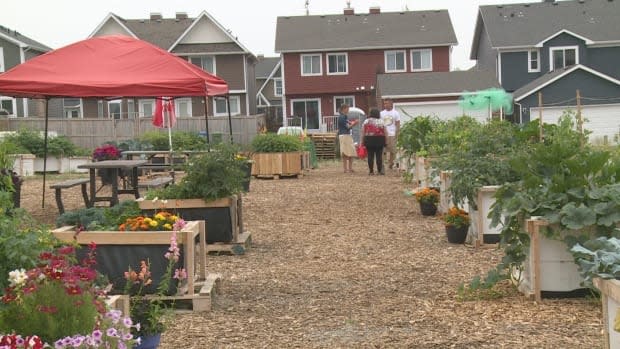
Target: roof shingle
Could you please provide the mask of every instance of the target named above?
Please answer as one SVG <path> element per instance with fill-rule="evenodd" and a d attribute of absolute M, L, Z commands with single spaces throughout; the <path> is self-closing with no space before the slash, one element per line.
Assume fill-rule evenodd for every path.
<path fill-rule="evenodd" d="M 273 70 L 280 60 L 280 57 L 265 57 L 263 58 L 259 58 L 257 63 L 255 66 L 255 75 L 257 79 L 261 79 L 261 78 L 265 79 L 269 77 Z"/>
<path fill-rule="evenodd" d="M 27 45 L 33 49 L 42 52 L 47 52 L 53 49 L 37 41 L 25 36 L 18 32 L 2 26 L 0 26 L 0 33 L 8 36 L 18 41 Z"/>
<path fill-rule="evenodd" d="M 404 96 L 454 94 L 466 91 L 475 91 L 495 87 L 501 87 L 494 73 L 489 71 L 469 70 L 465 71 L 441 72 L 413 73 L 385 74 L 379 74 L 377 77 L 378 88 L 382 96 Z"/>

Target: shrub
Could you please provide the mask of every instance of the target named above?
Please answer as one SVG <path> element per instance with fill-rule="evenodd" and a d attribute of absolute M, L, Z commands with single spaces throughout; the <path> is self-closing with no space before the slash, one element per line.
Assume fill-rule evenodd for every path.
<path fill-rule="evenodd" d="M 30 153 L 38 157 L 43 157 L 45 153 L 45 139 L 39 132 L 23 129 L 12 135 L 7 136 L 7 140 L 15 144 L 15 150 L 22 152 L 25 150 L 25 152 Z M 60 135 L 55 137 L 48 137 L 48 141 L 47 152 L 48 156 L 54 156 L 58 157 L 63 156 L 68 157 L 84 153 L 65 136 Z"/>
<path fill-rule="evenodd" d="M 288 135 L 279 135 L 272 133 L 267 133 L 255 137 L 252 142 L 252 148 L 254 152 L 265 153 L 289 152 L 302 151 L 302 142 L 298 136 Z"/>
<path fill-rule="evenodd" d="M 172 144 L 173 150 L 206 150 L 207 146 L 206 139 L 202 137 L 197 133 L 193 132 L 177 131 L 172 131 Z M 141 149 L 146 149 L 150 147 L 153 150 L 169 150 L 170 148 L 169 139 L 167 131 L 147 131 L 140 137 Z"/>

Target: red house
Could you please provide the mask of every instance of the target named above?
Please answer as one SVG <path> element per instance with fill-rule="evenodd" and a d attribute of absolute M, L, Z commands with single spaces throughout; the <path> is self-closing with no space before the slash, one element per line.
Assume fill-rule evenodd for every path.
<path fill-rule="evenodd" d="M 324 117 L 336 115 L 340 104 L 345 103 L 366 110 L 377 103 L 377 74 L 391 74 L 425 72 L 446 72 L 450 70 L 450 59 L 452 47 L 458 43 L 447 10 L 390 12 L 382 13 L 378 7 L 371 7 L 368 13 L 356 14 L 352 8 L 346 8 L 340 15 L 325 15 L 278 17 L 275 50 L 281 54 L 282 64 L 283 93 L 282 97 L 284 124 L 292 124 L 300 120 L 305 128 L 315 131 L 324 128 Z"/>

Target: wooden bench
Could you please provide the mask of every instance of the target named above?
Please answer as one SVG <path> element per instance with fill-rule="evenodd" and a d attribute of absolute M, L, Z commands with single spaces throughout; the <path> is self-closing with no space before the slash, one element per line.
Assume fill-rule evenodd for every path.
<path fill-rule="evenodd" d="M 152 179 L 144 181 L 140 181 L 138 184 L 138 188 L 145 188 L 149 189 L 150 188 L 162 187 L 168 186 L 172 181 L 173 183 L 173 178 L 171 177 L 157 177 Z"/>
<path fill-rule="evenodd" d="M 61 193 L 62 189 L 66 189 L 71 188 L 75 186 L 81 185 L 81 189 L 84 202 L 86 207 L 88 207 L 89 201 L 88 194 L 87 185 L 90 181 L 89 178 L 82 178 L 78 179 L 74 179 L 68 180 L 62 182 L 56 183 L 50 186 L 51 189 L 55 189 L 55 197 L 56 201 L 60 214 L 62 214 L 65 212 L 64 207 L 62 200 Z"/>

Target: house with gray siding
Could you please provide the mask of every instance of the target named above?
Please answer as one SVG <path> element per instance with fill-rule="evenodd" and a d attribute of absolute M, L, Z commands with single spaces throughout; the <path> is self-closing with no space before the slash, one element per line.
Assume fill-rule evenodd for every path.
<path fill-rule="evenodd" d="M 273 110 L 274 116 L 278 120 L 282 120 L 282 102 L 283 88 L 281 74 L 281 62 L 280 57 L 267 57 L 259 56 L 255 68 L 257 92 L 256 95 L 257 107 L 258 113 L 269 113 L 269 110 Z"/>
<path fill-rule="evenodd" d="M 582 114 L 589 121 L 584 125 L 593 132 L 593 137 L 608 139 L 618 134 L 620 126 L 620 64 L 620 8 L 620 0 L 586 0 L 546 1 L 532 3 L 487 5 L 479 8 L 470 58 L 477 61 L 476 69 L 493 70 L 505 91 L 512 92 L 515 102 L 515 121 L 525 122 L 539 117 L 541 110 L 544 122 L 553 122 L 568 109 L 576 109 L 579 90 L 579 104 L 583 105 Z M 539 92 L 542 96 L 542 111 L 539 107 Z"/>
<path fill-rule="evenodd" d="M 185 12 L 177 12 L 174 18 L 163 18 L 162 13 L 151 13 L 149 18 L 139 19 L 125 19 L 113 13 L 108 14 L 89 37 L 109 35 L 126 35 L 146 41 L 172 53 L 227 81 L 230 89 L 230 115 L 256 115 L 256 86 L 254 70 L 256 57 L 234 36 L 205 10 L 194 18 L 190 18 Z M 78 105 L 78 117 L 93 118 L 115 118 L 119 119 L 139 117 L 151 117 L 155 107 L 155 98 L 144 98 L 138 99 L 124 98 L 116 100 L 100 100 L 92 99 L 74 100 Z M 228 115 L 228 107 L 225 97 L 209 97 L 206 106 L 204 97 L 175 98 L 176 117 L 189 117 L 196 116 L 223 117 Z"/>
<path fill-rule="evenodd" d="M 32 58 L 52 50 L 51 48 L 16 31 L 2 26 L 0 26 L 0 74 Z M 0 96 L 0 115 L 12 117 L 26 117 L 30 115 L 42 115 L 44 111 L 44 104 L 37 100 L 32 100 L 25 98 L 14 98 L 6 96 Z"/>

